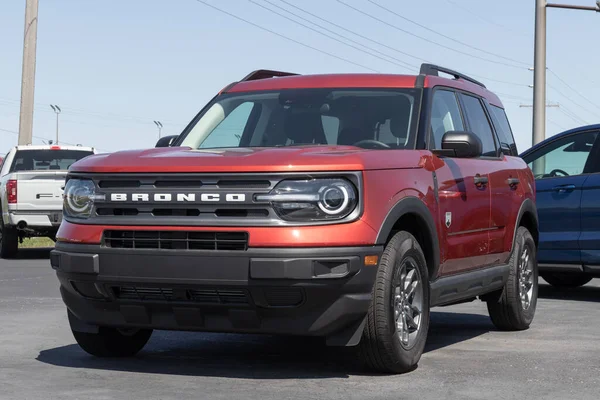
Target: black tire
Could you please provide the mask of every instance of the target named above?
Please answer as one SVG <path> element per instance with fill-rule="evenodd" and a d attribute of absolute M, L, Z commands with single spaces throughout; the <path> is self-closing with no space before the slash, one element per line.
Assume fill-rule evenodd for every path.
<path fill-rule="evenodd" d="M 509 261 L 510 269 L 508 279 L 503 289 L 498 292 L 496 296 L 487 296 L 487 306 L 489 315 L 493 323 L 498 329 L 506 331 L 524 330 L 528 329 L 533 320 L 537 304 L 538 288 L 537 249 L 533 238 L 531 234 L 526 228 L 521 226 L 517 229 L 514 249 Z M 529 255 L 531 274 L 530 298 L 528 306 L 526 301 L 522 301 L 520 294 L 520 281 L 521 274 L 519 270 L 520 264 L 526 250 Z"/>
<path fill-rule="evenodd" d="M 430 311 L 429 296 L 429 276 L 426 262 L 422 249 L 414 236 L 407 232 L 401 231 L 394 235 L 387 245 L 382 256 L 372 294 L 372 302 L 368 310 L 366 323 L 358 349 L 360 358 L 367 368 L 372 371 L 387 373 L 406 373 L 416 368 L 424 349 L 429 328 Z M 398 273 L 406 261 L 415 265 L 410 268 L 418 272 L 422 290 L 420 294 L 422 301 L 419 326 L 415 334 L 413 343 L 408 347 L 401 342 L 398 333 L 393 302 L 396 297 L 393 286 Z"/>
<path fill-rule="evenodd" d="M 18 251 L 18 237 L 17 230 L 13 227 L 9 227 L 5 226 L 0 216 L 0 258 L 9 259 L 15 257 Z"/>
<path fill-rule="evenodd" d="M 553 272 L 548 272 L 544 273 L 539 274 L 546 282 L 555 287 L 560 288 L 575 288 L 580 287 L 586 284 L 591 281 L 593 277 L 587 275 L 567 273 Z"/>
<path fill-rule="evenodd" d="M 97 357 L 130 357 L 136 354 L 146 345 L 152 334 L 152 330 L 148 329 L 140 329 L 127 333 L 126 329 L 122 331 L 116 328 L 106 327 L 99 327 L 98 333 L 94 333 L 80 332 L 72 330 L 74 337 L 81 348 L 88 353 Z"/>

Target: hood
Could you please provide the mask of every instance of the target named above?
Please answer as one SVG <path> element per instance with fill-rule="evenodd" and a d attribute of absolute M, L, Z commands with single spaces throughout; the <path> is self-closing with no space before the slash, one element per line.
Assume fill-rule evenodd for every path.
<path fill-rule="evenodd" d="M 334 171 L 354 171 L 374 169 L 407 168 L 417 168 L 423 162 L 422 157 L 431 153 L 414 150 L 369 150 L 348 146 L 293 146 L 295 147 L 206 149 L 195 150 L 188 147 L 177 147 L 122 151 L 113 153 L 88 156 L 72 165 L 69 171 L 82 172 L 114 173 L 121 172 L 283 172 Z"/>

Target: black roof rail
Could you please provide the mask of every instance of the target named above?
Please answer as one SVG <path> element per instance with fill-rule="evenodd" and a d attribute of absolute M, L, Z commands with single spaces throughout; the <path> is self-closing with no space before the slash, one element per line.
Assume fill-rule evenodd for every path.
<path fill-rule="evenodd" d="M 445 73 L 454 76 L 455 80 L 460 78 L 478 85 L 484 88 L 487 88 L 484 84 L 468 76 L 453 70 L 433 64 L 423 63 L 420 69 L 420 74 L 427 75 L 439 76 L 438 72 Z"/>
<path fill-rule="evenodd" d="M 249 74 L 240 80 L 240 82 L 256 80 L 265 79 L 276 77 L 280 77 L 289 76 L 299 75 L 299 74 L 280 71 L 262 69 L 253 71 Z"/>

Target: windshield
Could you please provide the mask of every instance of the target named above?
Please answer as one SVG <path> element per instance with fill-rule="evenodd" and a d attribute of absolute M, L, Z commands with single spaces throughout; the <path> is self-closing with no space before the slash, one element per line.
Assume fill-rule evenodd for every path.
<path fill-rule="evenodd" d="M 75 162 L 94 153 L 90 151 L 76 150 L 19 150 L 15 155 L 14 160 L 11 166 L 10 172 L 26 171 L 55 170 L 66 170 Z"/>
<path fill-rule="evenodd" d="M 197 149 L 243 147 L 269 147 L 311 145 L 357 145 L 361 147 L 402 149 L 413 148 L 420 92 L 420 89 L 289 89 L 273 92 L 236 93 L 220 96 L 195 120 L 184 134 L 180 145 Z"/>

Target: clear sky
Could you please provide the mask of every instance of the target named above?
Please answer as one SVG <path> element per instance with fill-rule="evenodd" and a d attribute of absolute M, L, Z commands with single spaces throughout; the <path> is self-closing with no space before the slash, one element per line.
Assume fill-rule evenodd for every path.
<path fill-rule="evenodd" d="M 533 73 L 527 69 L 533 66 L 534 0 L 122 0 L 87 1 L 77 0 L 39 0 L 39 13 L 34 126 L 34 144 L 55 137 L 55 116 L 49 104 L 60 105 L 60 141 L 95 146 L 104 151 L 154 146 L 159 132 L 152 120 L 160 120 L 164 124 L 163 134 L 178 134 L 201 107 L 226 85 L 256 69 L 267 68 L 302 73 L 353 72 L 417 73 L 419 64 L 425 60 L 471 74 L 499 94 L 506 107 L 520 152 L 531 146 L 531 107 L 519 107 L 532 104 Z M 548 103 L 560 103 L 560 108 L 547 108 L 547 137 L 571 127 L 600 122 L 600 97 L 597 73 L 600 61 L 596 38 L 600 37 L 600 15 L 594 12 L 548 9 Z M 4 0 L 0 6 L 0 155 L 17 143 L 25 0 Z M 594 5 L 594 0 L 560 0 L 576 4 Z M 254 24 L 247 23 L 209 7 L 202 1 Z M 292 19 L 325 33 L 328 37 L 295 23 Z"/>

